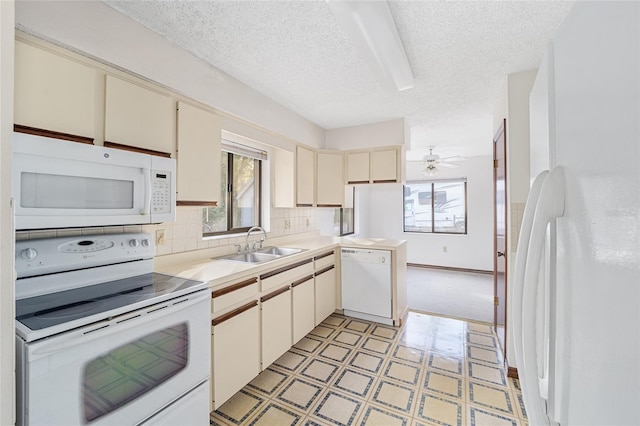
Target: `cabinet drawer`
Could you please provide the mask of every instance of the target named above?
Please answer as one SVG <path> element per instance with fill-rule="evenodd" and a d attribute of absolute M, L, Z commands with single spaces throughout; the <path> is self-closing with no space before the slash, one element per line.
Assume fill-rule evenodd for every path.
<path fill-rule="evenodd" d="M 314 258 L 315 265 L 314 266 L 316 271 L 335 264 L 335 255 L 334 251 L 333 251 L 322 254 L 315 257 Z"/>
<path fill-rule="evenodd" d="M 295 263 L 261 275 L 262 291 L 266 291 L 284 285 L 290 284 L 298 278 L 307 275 L 312 274 L 314 270 L 314 265 L 312 259 L 308 259 L 303 261 Z"/>
<path fill-rule="evenodd" d="M 212 304 L 211 309 L 213 313 L 219 312 L 242 301 L 257 295 L 259 291 L 258 277 L 253 277 L 230 285 L 221 289 L 214 290 L 212 293 Z"/>

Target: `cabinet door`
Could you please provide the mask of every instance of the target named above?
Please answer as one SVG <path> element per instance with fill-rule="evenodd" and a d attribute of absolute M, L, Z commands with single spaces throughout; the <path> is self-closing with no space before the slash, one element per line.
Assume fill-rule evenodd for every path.
<path fill-rule="evenodd" d="M 29 45 L 16 40 L 15 47 L 15 79 L 14 122 L 20 125 L 91 138 L 95 138 L 96 90 L 96 72 L 92 69 L 72 60 Z"/>
<path fill-rule="evenodd" d="M 175 150 L 175 103 L 170 97 L 143 87 L 111 76 L 106 76 L 105 134 L 105 141 L 137 147 L 162 153 L 172 154 Z"/>
<path fill-rule="evenodd" d="M 296 149 L 296 205 L 300 207 L 311 207 L 314 203 L 315 187 L 314 183 L 315 179 L 314 154 L 312 150 L 298 146 Z"/>
<path fill-rule="evenodd" d="M 370 156 L 369 152 L 356 152 L 347 154 L 347 183 L 352 184 L 365 184 L 370 182 Z"/>
<path fill-rule="evenodd" d="M 344 199 L 343 159 L 342 153 L 332 153 L 320 152 L 316 154 L 317 164 L 317 177 L 316 184 L 317 192 L 316 205 L 319 207 L 342 207 Z"/>
<path fill-rule="evenodd" d="M 394 148 L 390 150 L 374 151 L 371 152 L 371 179 L 373 183 L 395 182 L 399 181 L 398 176 L 397 162 L 398 152 Z"/>
<path fill-rule="evenodd" d="M 226 401 L 260 373 L 260 312 L 257 300 L 213 320 L 212 334 L 213 346 L 212 368 L 213 384 L 213 406 L 216 410 Z"/>
<path fill-rule="evenodd" d="M 314 329 L 315 324 L 315 308 L 314 279 L 312 274 L 292 283 L 292 313 L 293 335 L 293 345 Z"/>
<path fill-rule="evenodd" d="M 273 147 L 273 154 L 272 159 L 273 163 L 273 207 L 280 208 L 291 208 L 295 207 L 295 178 L 294 153 Z"/>
<path fill-rule="evenodd" d="M 270 365 L 283 354 L 292 346 L 292 323 L 291 292 L 290 287 L 287 286 L 272 293 L 262 297 L 261 301 L 262 325 L 262 369 L 266 369 Z"/>
<path fill-rule="evenodd" d="M 320 323 L 335 311 L 336 307 L 336 299 L 337 295 L 336 282 L 336 271 L 334 266 L 332 265 L 315 274 L 315 306 L 316 325 Z"/>
<path fill-rule="evenodd" d="M 177 124 L 177 201 L 186 204 L 213 205 L 220 200 L 221 192 L 221 118 L 210 112 L 178 101 Z"/>

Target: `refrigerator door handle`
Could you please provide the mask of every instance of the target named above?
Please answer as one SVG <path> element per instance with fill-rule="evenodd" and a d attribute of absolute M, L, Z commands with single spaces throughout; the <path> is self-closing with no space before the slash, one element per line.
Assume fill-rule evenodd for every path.
<path fill-rule="evenodd" d="M 535 208 L 528 247 L 526 256 L 522 289 L 522 301 L 528 301 L 522 304 L 522 335 L 527 337 L 522 340 L 522 358 L 523 380 L 528 385 L 523 387 L 523 397 L 527 407 L 531 407 L 529 420 L 531 424 L 549 424 L 549 419 L 546 414 L 546 408 L 541 397 L 538 369 L 538 363 L 536 345 L 536 304 L 541 261 L 544 251 L 547 225 L 553 220 L 564 215 L 564 173 L 562 167 L 557 167 L 550 172 L 542 184 Z"/>

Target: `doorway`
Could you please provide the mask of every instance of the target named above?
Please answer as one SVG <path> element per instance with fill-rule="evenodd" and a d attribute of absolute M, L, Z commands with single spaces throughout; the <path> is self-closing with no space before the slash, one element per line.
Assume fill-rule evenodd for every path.
<path fill-rule="evenodd" d="M 506 347 L 507 333 L 506 329 L 507 303 L 507 276 L 508 254 L 506 250 L 507 232 L 507 216 L 506 141 L 506 118 L 502 123 L 493 139 L 493 161 L 494 171 L 493 175 L 494 185 L 494 248 L 493 252 L 494 264 L 494 327 L 502 348 L 503 354 L 506 358 Z"/>

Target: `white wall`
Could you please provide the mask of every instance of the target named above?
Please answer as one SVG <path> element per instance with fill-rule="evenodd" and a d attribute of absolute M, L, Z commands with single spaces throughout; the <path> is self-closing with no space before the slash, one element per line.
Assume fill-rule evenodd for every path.
<path fill-rule="evenodd" d="M 397 145 L 405 145 L 406 137 L 404 118 L 388 121 L 328 130 L 326 132 L 326 138 L 325 149 L 341 150 L 364 149 L 374 147 Z"/>
<path fill-rule="evenodd" d="M 407 233 L 403 232 L 403 186 L 399 184 L 379 184 L 363 186 L 361 192 L 359 211 L 356 212 L 361 221 L 360 235 L 365 236 L 407 240 L 407 259 L 409 263 L 433 265 L 481 270 L 489 271 L 493 269 L 493 180 L 492 158 L 488 156 L 468 157 L 457 169 L 442 169 L 437 178 L 467 178 L 467 189 L 468 235 L 460 235 Z M 419 169 L 420 163 L 408 163 L 407 172 L 407 180 L 425 180 Z M 443 247 L 448 248 L 445 253 Z"/>
<path fill-rule="evenodd" d="M 16 4 L 16 23 L 19 28 L 45 39 L 137 74 L 172 89 L 181 94 L 304 144 L 317 148 L 324 146 L 325 133 L 323 129 L 235 79 L 174 45 L 165 39 L 99 1 L 21 1 Z"/>
<path fill-rule="evenodd" d="M 14 66 L 14 2 L 10 0 L 2 0 L 0 4 L 0 91 L 2 95 L 0 99 L 0 170 L 2 174 L 0 181 L 0 384 L 0 424 L 7 425 L 14 423 L 15 390 L 14 380 L 14 317 L 13 252 L 14 248 L 13 239 L 13 216 L 10 204 L 11 194 L 11 141 L 13 129 L 13 88 Z"/>

